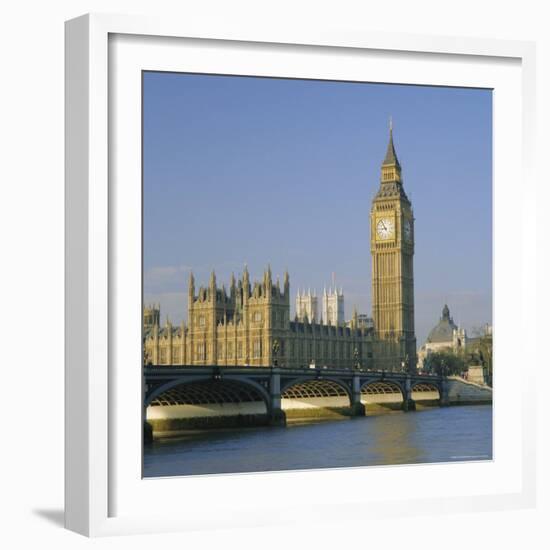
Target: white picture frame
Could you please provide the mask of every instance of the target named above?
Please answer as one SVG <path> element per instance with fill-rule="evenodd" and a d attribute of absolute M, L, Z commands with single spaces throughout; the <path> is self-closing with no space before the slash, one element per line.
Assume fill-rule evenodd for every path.
<path fill-rule="evenodd" d="M 534 347 L 507 348 L 511 340 L 528 341 L 528 318 L 534 318 L 534 288 L 528 284 L 522 267 L 532 262 L 537 250 L 522 220 L 537 208 L 526 187 L 533 169 L 532 146 L 535 116 L 535 48 L 533 43 L 369 32 L 358 33 L 279 30 L 271 35 L 256 29 L 211 29 L 169 19 L 106 15 L 88 15 L 66 22 L 66 493 L 66 528 L 90 536 L 186 530 L 225 526 L 248 526 L 289 521 L 297 510 L 278 495 L 277 488 L 298 484 L 311 495 L 309 508 L 300 510 L 303 522 L 324 521 L 327 497 L 341 505 L 331 509 L 331 516 L 360 520 L 363 515 L 403 516 L 420 509 L 425 513 L 530 507 L 535 501 L 535 433 L 528 416 L 534 415 L 535 372 L 529 368 L 514 386 L 513 369 L 518 360 L 535 365 Z M 223 56 L 225 62 L 250 63 L 246 74 L 283 75 L 277 67 L 278 59 L 284 61 L 284 76 L 303 76 L 305 56 L 312 56 L 308 76 L 344 78 L 345 71 L 364 71 L 364 63 L 385 56 L 374 81 L 427 84 L 425 74 L 432 72 L 431 83 L 459 85 L 468 81 L 496 88 L 494 180 L 500 182 L 495 203 L 495 272 L 507 263 L 499 242 L 512 242 L 521 253 L 522 263 L 502 270 L 495 282 L 495 441 L 495 457 L 492 463 L 345 469 L 327 471 L 215 476 L 152 480 L 135 477 L 142 459 L 135 452 L 141 441 L 141 418 L 134 408 L 141 398 L 139 368 L 134 374 L 121 359 L 141 328 L 141 302 L 134 299 L 142 281 L 133 278 L 141 235 L 131 235 L 141 221 L 141 197 L 134 185 L 141 172 L 134 155 L 141 122 L 134 117 L 139 90 L 131 91 L 137 70 L 179 67 L 178 47 L 187 47 L 185 60 L 197 71 L 214 73 Z M 116 86 L 129 85 L 128 105 L 114 113 Z M 206 497 L 214 492 L 240 494 L 236 502 L 221 498 L 213 507 Z M 504 406 L 515 388 L 520 398 L 515 418 Z M 361 491 L 343 493 L 340 488 L 367 484 L 373 489 L 370 496 Z M 170 495 L 183 489 L 188 497 L 175 510 Z M 338 54 L 341 73 L 323 62 Z M 121 222 L 120 202 L 129 205 L 129 217 Z M 109 148 L 122 132 L 131 140 L 119 140 L 116 154 Z M 519 227 L 505 222 L 513 211 Z M 165 502 L 152 510 L 148 502 Z M 510 310 L 516 312 L 513 321 L 505 315 Z M 426 479 L 433 480 L 433 490 L 425 486 Z M 270 494 L 270 498 L 256 500 L 258 494 Z M 119 280 L 132 281 L 122 290 Z M 120 382 L 128 380 L 128 391 L 123 390 Z M 514 178 L 518 195 L 511 196 Z M 392 74 L 384 73 L 386 65 L 392 66 Z M 440 488 L 448 483 L 448 495 Z"/>

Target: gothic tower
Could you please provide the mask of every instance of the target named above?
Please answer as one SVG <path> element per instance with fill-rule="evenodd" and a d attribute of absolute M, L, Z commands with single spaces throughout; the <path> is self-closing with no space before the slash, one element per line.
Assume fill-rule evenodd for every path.
<path fill-rule="evenodd" d="M 381 180 L 379 189 L 372 203 L 370 219 L 372 267 L 372 297 L 375 334 L 375 354 L 376 368 L 391 370 L 414 370 L 416 363 L 416 342 L 414 326 L 414 288 L 413 284 L 414 222 L 412 206 L 404 190 L 400 165 L 394 147 L 392 125 L 390 120 L 390 134 L 386 155 L 381 168 Z"/>
<path fill-rule="evenodd" d="M 303 321 L 307 318 L 310 323 L 318 323 L 318 300 L 315 292 L 312 294 L 310 289 L 307 293 L 304 290 L 302 293 L 298 290 L 295 303 L 296 307 L 296 312 L 297 318 L 301 321 Z"/>
<path fill-rule="evenodd" d="M 344 314 L 344 297 L 342 289 L 338 291 L 335 286 L 334 289 L 329 288 L 328 294 L 325 287 L 323 294 L 323 319 L 325 324 L 335 326 L 340 326 L 345 323 Z"/>

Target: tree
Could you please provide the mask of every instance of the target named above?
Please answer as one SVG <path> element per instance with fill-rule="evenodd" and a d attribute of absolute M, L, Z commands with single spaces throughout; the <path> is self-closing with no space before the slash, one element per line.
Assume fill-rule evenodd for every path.
<path fill-rule="evenodd" d="M 433 352 L 428 354 L 424 361 L 424 369 L 431 373 L 441 375 L 457 375 L 467 370 L 467 366 L 464 356 L 456 354 L 449 349 Z"/>
<path fill-rule="evenodd" d="M 476 350 L 479 360 L 485 371 L 486 381 L 492 387 L 493 365 L 492 334 L 487 334 L 479 338 L 475 345 Z"/>
<path fill-rule="evenodd" d="M 477 327 L 472 330 L 472 335 L 474 336 L 468 344 L 467 348 L 467 352 L 474 357 L 475 363 L 482 365 L 484 369 L 487 384 L 492 386 L 493 366 L 493 352 L 492 331 L 490 325 L 486 325 L 481 327 Z"/>

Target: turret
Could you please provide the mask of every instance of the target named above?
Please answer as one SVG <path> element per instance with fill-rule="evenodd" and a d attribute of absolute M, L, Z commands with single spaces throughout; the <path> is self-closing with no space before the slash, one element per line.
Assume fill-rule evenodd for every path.
<path fill-rule="evenodd" d="M 271 269 L 269 263 L 267 269 L 264 273 L 264 281 L 265 295 L 269 298 L 271 297 L 272 283 L 272 274 Z"/>
<path fill-rule="evenodd" d="M 143 322 L 144 330 L 150 329 L 156 325 L 160 325 L 160 305 L 155 304 L 144 307 L 143 316 Z"/>
<path fill-rule="evenodd" d="M 289 275 L 287 270 L 285 270 L 283 282 L 284 288 L 284 293 L 286 298 L 289 298 Z"/>
<path fill-rule="evenodd" d="M 188 291 L 189 298 L 193 299 L 194 298 L 195 288 L 195 281 L 194 276 L 192 271 L 191 271 L 189 276 Z"/>
<path fill-rule="evenodd" d="M 230 295 L 232 299 L 234 299 L 236 294 L 236 283 L 234 274 L 232 272 L 230 282 Z"/>
<path fill-rule="evenodd" d="M 217 297 L 216 294 L 217 294 L 216 279 L 215 271 L 213 269 L 210 276 L 209 287 L 209 296 L 211 301 L 215 302 Z"/>
<path fill-rule="evenodd" d="M 243 297 L 244 301 L 247 301 L 249 296 L 250 296 L 250 284 L 249 273 L 246 265 L 245 263 L 245 267 L 244 267 L 242 280 L 243 286 Z"/>

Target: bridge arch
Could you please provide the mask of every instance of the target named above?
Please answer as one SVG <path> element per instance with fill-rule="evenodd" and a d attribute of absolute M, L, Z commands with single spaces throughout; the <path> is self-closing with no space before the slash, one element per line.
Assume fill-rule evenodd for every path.
<path fill-rule="evenodd" d="M 411 385 L 411 392 L 413 400 L 418 401 L 426 401 L 437 400 L 441 399 L 442 392 L 439 383 L 431 381 L 417 381 Z"/>
<path fill-rule="evenodd" d="M 264 402 L 267 411 L 270 411 L 270 400 L 269 395 L 265 388 L 255 381 L 248 378 L 244 379 L 231 377 L 225 377 L 220 379 L 204 376 L 187 376 L 172 380 L 153 389 L 145 398 L 145 407 L 154 406 L 158 403 L 164 404 L 160 401 L 163 397 L 165 404 L 184 404 L 185 399 L 189 399 L 188 404 L 218 403 L 229 402 L 243 402 L 247 400 L 253 401 L 260 400 Z"/>
<path fill-rule="evenodd" d="M 352 400 L 349 389 L 344 381 L 326 377 L 320 378 L 297 378 L 286 380 L 281 389 L 281 408 L 287 418 L 297 419 L 315 417 L 337 417 L 350 416 L 352 409 Z"/>
<path fill-rule="evenodd" d="M 361 394 L 379 394 L 400 393 L 403 398 L 405 398 L 406 394 L 405 388 L 401 382 L 397 380 L 379 379 L 371 379 L 362 383 L 361 388 Z"/>
<path fill-rule="evenodd" d="M 303 378 L 299 378 L 286 381 L 281 384 L 281 398 L 293 399 L 335 397 L 347 397 L 350 403 L 352 398 L 349 387 L 342 381 L 329 377 L 317 378 L 319 379 Z"/>
<path fill-rule="evenodd" d="M 406 402 L 407 396 L 405 388 L 401 382 L 396 380 L 380 379 L 370 379 L 364 382 L 361 386 L 361 396 L 362 400 L 376 402 Z"/>

